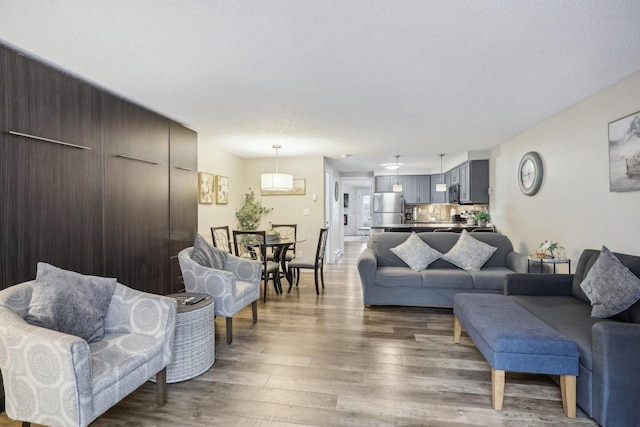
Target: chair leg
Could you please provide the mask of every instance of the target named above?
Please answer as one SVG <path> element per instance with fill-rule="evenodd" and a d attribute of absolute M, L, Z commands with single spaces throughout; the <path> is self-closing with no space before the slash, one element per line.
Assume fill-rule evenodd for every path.
<path fill-rule="evenodd" d="M 290 266 L 288 269 L 288 274 L 291 279 L 289 282 L 288 294 L 289 292 L 290 294 L 293 284 L 293 280 L 294 268 L 293 270 Z"/>
<path fill-rule="evenodd" d="M 159 371 L 156 375 L 156 383 L 157 401 L 158 405 L 163 406 L 167 403 L 167 390 L 166 375 L 167 371 L 166 367 Z"/>
<path fill-rule="evenodd" d="M 320 274 L 322 287 L 324 290 L 324 279 L 323 268 L 323 264 L 321 264 L 319 268 L 320 268 Z"/>
<path fill-rule="evenodd" d="M 257 309 L 257 300 L 252 302 L 252 308 L 253 322 L 254 324 L 257 323 L 258 318 Z"/>
<path fill-rule="evenodd" d="M 263 299 L 263 303 L 266 303 L 267 293 L 267 283 L 266 281 L 262 281 L 264 282 Z"/>
<path fill-rule="evenodd" d="M 316 294 L 319 295 L 318 277 L 318 270 L 317 266 L 314 270 L 314 276 L 315 284 Z"/>
<path fill-rule="evenodd" d="M 29 422 L 24 421 L 21 423 L 22 427 L 30 427 L 31 425 L 31 423 Z"/>
<path fill-rule="evenodd" d="M 227 344 L 231 344 L 232 342 L 232 317 L 226 317 L 226 334 Z"/>
<path fill-rule="evenodd" d="M 296 287 L 298 287 L 300 278 L 300 269 L 298 268 L 296 268 L 296 273 L 295 271 L 296 277 Z"/>

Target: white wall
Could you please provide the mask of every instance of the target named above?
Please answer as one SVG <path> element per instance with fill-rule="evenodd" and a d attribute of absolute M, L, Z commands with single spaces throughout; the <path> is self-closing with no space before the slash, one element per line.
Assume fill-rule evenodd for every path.
<path fill-rule="evenodd" d="M 212 242 L 210 227 L 227 225 L 232 229 L 237 229 L 237 221 L 234 210 L 244 202 L 244 191 L 247 187 L 244 169 L 244 159 L 220 150 L 213 142 L 198 140 L 198 171 L 229 177 L 229 203 L 225 205 L 207 204 L 198 204 L 198 232 L 204 236 L 208 241 Z"/>
<path fill-rule="evenodd" d="M 608 123 L 640 110 L 640 73 L 637 73 L 592 96 L 491 150 L 491 167 L 490 186 L 495 190 L 490 199 L 491 220 L 502 233 L 510 237 L 516 250 L 522 253 L 530 253 L 545 239 L 555 240 L 567 248 L 568 254 L 575 262 L 571 265 L 574 272 L 580 252 L 586 248 L 600 248 L 603 244 L 613 251 L 640 255 L 640 191 L 621 193 L 609 192 L 608 135 Z M 537 151 L 544 160 L 544 179 L 538 194 L 530 198 L 522 194 L 517 183 L 517 169 L 521 158 L 527 151 Z"/>

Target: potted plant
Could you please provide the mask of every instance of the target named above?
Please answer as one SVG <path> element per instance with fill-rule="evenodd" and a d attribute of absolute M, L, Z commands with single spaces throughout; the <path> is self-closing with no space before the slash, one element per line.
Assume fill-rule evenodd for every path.
<path fill-rule="evenodd" d="M 239 209 L 236 210 L 236 214 L 239 224 L 238 226 L 240 230 L 250 230 L 248 231 L 256 230 L 260 224 L 262 216 L 267 214 L 273 210 L 262 205 L 261 201 L 255 199 L 255 195 L 251 187 L 248 193 L 245 193 L 245 200 L 243 206 Z"/>
<path fill-rule="evenodd" d="M 489 214 L 484 212 L 480 212 L 475 215 L 474 218 L 477 222 L 479 227 L 486 227 L 489 219 Z"/>

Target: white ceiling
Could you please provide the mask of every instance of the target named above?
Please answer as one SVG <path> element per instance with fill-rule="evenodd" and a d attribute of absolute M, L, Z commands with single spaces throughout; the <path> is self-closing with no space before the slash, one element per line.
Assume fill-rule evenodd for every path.
<path fill-rule="evenodd" d="M 445 161 L 469 150 L 487 150 L 640 69 L 640 2 L 636 0 L 387 0 L 267 0 L 261 1 L 163 0 L 0 0 L 0 39 L 197 130 L 202 142 L 213 142 L 222 149 L 244 157 L 274 156 L 273 144 L 281 144 L 280 156 L 321 155 L 336 159 L 336 166 L 343 171 L 378 171 L 380 162 L 393 162 L 398 153 L 406 171 L 439 171 L 439 153 L 446 153 Z"/>

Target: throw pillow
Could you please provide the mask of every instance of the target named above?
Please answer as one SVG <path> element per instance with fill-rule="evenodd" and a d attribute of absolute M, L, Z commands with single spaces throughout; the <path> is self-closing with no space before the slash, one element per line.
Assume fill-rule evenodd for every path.
<path fill-rule="evenodd" d="M 463 230 L 457 242 L 442 258 L 447 261 L 467 271 L 478 271 L 487 261 L 497 249 L 497 248 L 480 241 L 474 238 L 465 230 Z"/>
<path fill-rule="evenodd" d="M 640 279 L 636 276 L 615 257 L 604 245 L 600 254 L 580 286 L 590 300 L 592 307 L 592 317 L 605 318 L 621 313 L 637 302 L 640 298 Z"/>
<path fill-rule="evenodd" d="M 210 245 L 203 236 L 199 234 L 196 234 L 192 255 L 191 257 L 194 261 L 203 266 L 221 270 L 224 268 L 225 258 L 224 252 Z"/>
<path fill-rule="evenodd" d="M 28 311 L 25 320 L 30 324 L 50 329 L 80 337 L 90 343 L 99 339 L 104 335 L 104 320 L 113 294 L 116 286 L 116 279 L 82 275 L 78 273 L 57 268 L 45 263 L 38 263 L 36 279 Z"/>
<path fill-rule="evenodd" d="M 426 243 L 414 232 L 412 232 L 408 239 L 404 242 L 396 247 L 389 249 L 395 254 L 411 268 L 416 271 L 420 271 L 426 269 L 428 265 L 442 256 L 440 252 L 432 248 Z"/>

